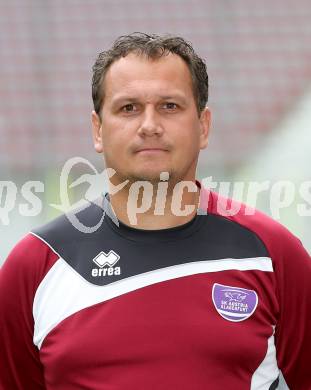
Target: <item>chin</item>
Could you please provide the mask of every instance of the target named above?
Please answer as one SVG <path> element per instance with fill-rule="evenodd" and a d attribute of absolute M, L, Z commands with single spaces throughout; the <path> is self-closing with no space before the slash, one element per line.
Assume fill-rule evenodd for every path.
<path fill-rule="evenodd" d="M 169 178 L 170 180 L 172 174 L 170 170 L 166 168 L 164 168 L 160 170 L 146 170 L 138 172 L 133 172 L 128 175 L 128 177 L 132 182 L 139 181 L 147 181 L 153 183 L 158 183 L 160 180 L 160 174 L 163 172 L 169 172 Z"/>

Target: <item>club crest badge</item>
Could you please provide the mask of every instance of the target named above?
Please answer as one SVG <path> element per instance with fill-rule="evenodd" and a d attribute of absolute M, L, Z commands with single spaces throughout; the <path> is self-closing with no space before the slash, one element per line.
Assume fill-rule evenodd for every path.
<path fill-rule="evenodd" d="M 257 293 L 253 290 L 223 285 L 215 283 L 212 290 L 212 297 L 214 305 L 218 313 L 225 319 L 229 321 L 238 322 L 248 319 L 255 311 L 257 307 L 258 303 L 258 298 Z"/>

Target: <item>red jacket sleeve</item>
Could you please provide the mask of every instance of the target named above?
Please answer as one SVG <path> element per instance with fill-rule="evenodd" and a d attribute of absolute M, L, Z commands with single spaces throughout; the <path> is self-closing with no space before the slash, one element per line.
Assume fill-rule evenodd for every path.
<path fill-rule="evenodd" d="M 288 385 L 291 390 L 311 390 L 311 373 L 310 369 L 311 355 L 311 261 L 310 257 L 303 247 L 299 240 L 287 232 L 287 234 L 280 238 L 281 246 L 284 250 L 279 255 L 280 260 L 276 266 L 276 273 L 279 299 L 280 313 L 279 322 L 276 331 L 276 345 L 278 365 L 281 370 Z"/>
<path fill-rule="evenodd" d="M 311 258 L 298 239 L 283 226 L 261 212 L 257 211 L 250 215 L 245 214 L 245 205 L 239 203 L 240 207 L 233 207 L 233 201 L 223 198 L 215 193 L 205 194 L 208 209 L 210 213 L 226 215 L 225 207 L 234 210 L 240 210 L 231 215 L 227 215 L 227 218 L 236 222 L 253 231 L 263 241 L 272 259 L 276 280 L 276 294 L 278 301 L 278 306 L 276 310 L 278 317 L 275 332 L 275 340 L 278 366 L 291 390 L 311 390 L 311 372 L 310 368 L 311 356 Z"/>
<path fill-rule="evenodd" d="M 38 286 L 40 282 L 50 267 L 57 257 L 47 246 L 35 237 L 29 234 L 22 240 L 15 247 L 0 270 L 0 390 L 41 390 L 45 389 L 43 371 L 39 355 L 39 351 L 33 343 L 33 336 L 34 322 L 32 314 L 33 299 Z"/>

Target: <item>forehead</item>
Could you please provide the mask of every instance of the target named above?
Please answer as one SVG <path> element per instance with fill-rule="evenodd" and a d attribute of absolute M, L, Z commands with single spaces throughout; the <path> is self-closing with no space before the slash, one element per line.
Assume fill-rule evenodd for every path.
<path fill-rule="evenodd" d="M 130 53 L 130 54 L 117 60 L 111 65 L 106 74 L 104 82 L 105 93 L 105 99 L 111 99 L 121 92 L 134 93 L 143 93 L 144 96 L 165 93 L 172 91 L 182 93 L 188 96 L 192 96 L 192 79 L 190 71 L 185 61 L 177 55 L 171 53 L 156 59 L 150 59 L 145 56 Z"/>

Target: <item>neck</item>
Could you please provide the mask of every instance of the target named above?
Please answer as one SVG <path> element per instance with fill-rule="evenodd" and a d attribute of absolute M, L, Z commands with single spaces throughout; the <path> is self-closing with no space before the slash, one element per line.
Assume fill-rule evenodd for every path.
<path fill-rule="evenodd" d="M 110 196 L 110 201 L 117 218 L 123 223 L 135 228 L 149 230 L 165 229 L 181 225 L 186 223 L 193 219 L 197 212 L 199 206 L 200 190 L 194 181 L 187 181 L 187 186 L 182 185 L 182 181 L 173 187 L 167 182 L 161 182 L 154 184 L 148 183 L 146 187 L 139 186 L 138 182 L 134 183 L 130 186 L 127 186 L 117 193 Z"/>

